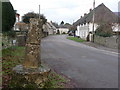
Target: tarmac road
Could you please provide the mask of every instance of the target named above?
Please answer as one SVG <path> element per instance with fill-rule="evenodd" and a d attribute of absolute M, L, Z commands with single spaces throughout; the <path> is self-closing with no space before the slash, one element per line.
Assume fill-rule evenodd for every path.
<path fill-rule="evenodd" d="M 42 60 L 46 62 L 50 67 L 61 73 L 75 81 L 77 83 L 77 87 L 80 88 L 118 88 L 118 54 L 115 52 L 107 51 L 103 50 L 88 46 L 84 44 L 76 42 L 66 39 L 66 35 L 52 35 L 54 36 L 49 36 L 43 39 L 42 40 L 41 48 L 42 46 L 41 55 Z"/>

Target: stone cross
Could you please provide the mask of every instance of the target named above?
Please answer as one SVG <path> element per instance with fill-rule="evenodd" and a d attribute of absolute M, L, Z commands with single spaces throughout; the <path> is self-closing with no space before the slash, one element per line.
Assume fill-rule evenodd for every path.
<path fill-rule="evenodd" d="M 26 47 L 25 60 L 23 64 L 24 67 L 27 68 L 33 68 L 31 69 L 38 68 L 40 66 L 41 62 L 40 55 L 40 50 L 41 52 L 40 47 L 42 33 L 42 29 L 43 23 L 42 25 L 42 20 L 38 19 L 32 19 L 34 18 L 30 19 L 30 28 L 28 32 L 28 37 L 27 35 L 28 39 L 27 37 Z"/>
<path fill-rule="evenodd" d="M 40 48 L 42 33 L 42 27 L 43 25 L 42 20 L 38 19 L 30 19 L 30 28 L 28 32 L 28 36 L 26 44 L 26 49 L 25 60 L 23 64 L 21 65 L 17 65 L 17 66 L 13 68 L 13 72 L 14 71 L 16 72 L 16 76 L 20 77 L 19 78 L 19 80 L 26 80 L 28 82 L 33 84 L 33 83 L 37 85 L 39 88 L 43 88 L 48 80 L 48 76 L 50 72 L 50 69 L 44 65 L 42 63 L 41 65 L 40 50 L 41 52 Z M 25 82 L 24 81 L 22 86 L 25 87 L 28 83 Z"/>

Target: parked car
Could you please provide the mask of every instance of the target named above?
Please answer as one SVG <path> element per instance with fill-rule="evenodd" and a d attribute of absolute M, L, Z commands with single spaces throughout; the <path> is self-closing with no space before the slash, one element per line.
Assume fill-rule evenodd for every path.
<path fill-rule="evenodd" d="M 68 34 L 69 36 L 73 36 L 75 34 L 71 31 L 69 31 Z"/>

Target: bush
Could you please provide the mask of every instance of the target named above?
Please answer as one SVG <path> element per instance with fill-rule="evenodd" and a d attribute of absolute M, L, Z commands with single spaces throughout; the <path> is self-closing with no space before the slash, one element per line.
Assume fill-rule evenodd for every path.
<path fill-rule="evenodd" d="M 3 32 L 4 37 L 5 36 L 8 36 L 10 38 L 15 38 L 16 36 L 16 32 L 14 31 L 10 31 L 6 32 Z"/>
<path fill-rule="evenodd" d="M 112 27 L 111 24 L 105 23 L 101 23 L 96 30 L 95 34 L 99 36 L 105 37 L 109 37 L 113 35 Z"/>
<path fill-rule="evenodd" d="M 15 38 L 16 37 L 16 33 L 14 31 L 10 31 L 6 34 L 11 38 Z"/>
<path fill-rule="evenodd" d="M 62 34 L 66 34 L 64 31 Z"/>

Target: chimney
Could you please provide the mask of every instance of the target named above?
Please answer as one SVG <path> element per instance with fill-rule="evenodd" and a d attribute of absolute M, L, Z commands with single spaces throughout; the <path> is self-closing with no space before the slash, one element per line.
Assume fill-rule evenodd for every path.
<path fill-rule="evenodd" d="M 83 16 L 79 17 L 82 18 L 82 17 Z"/>
<path fill-rule="evenodd" d="M 84 13 L 84 17 L 85 16 L 88 14 Z"/>
<path fill-rule="evenodd" d="M 16 16 L 18 20 L 19 23 L 20 20 L 20 14 L 16 14 Z"/>
<path fill-rule="evenodd" d="M 18 17 L 18 23 L 20 20 L 20 14 Z"/>
<path fill-rule="evenodd" d="M 88 11 L 91 12 L 93 10 L 91 9 Z"/>

